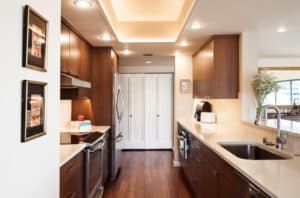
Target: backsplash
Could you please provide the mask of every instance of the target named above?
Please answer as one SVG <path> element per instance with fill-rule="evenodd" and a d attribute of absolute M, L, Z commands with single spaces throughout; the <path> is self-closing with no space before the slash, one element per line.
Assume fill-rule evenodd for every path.
<path fill-rule="evenodd" d="M 239 122 L 241 119 L 240 100 L 238 99 L 211 99 L 207 100 L 203 99 L 194 99 L 194 110 L 196 109 L 196 105 L 201 101 L 208 101 L 212 106 L 212 112 L 216 113 L 217 121 L 217 123 L 224 124 L 233 124 Z"/>
<path fill-rule="evenodd" d="M 71 120 L 71 116 L 72 102 L 71 100 L 61 100 L 60 103 L 60 113 L 61 117 L 60 124 L 60 129 L 64 128 L 65 126 L 69 124 Z"/>

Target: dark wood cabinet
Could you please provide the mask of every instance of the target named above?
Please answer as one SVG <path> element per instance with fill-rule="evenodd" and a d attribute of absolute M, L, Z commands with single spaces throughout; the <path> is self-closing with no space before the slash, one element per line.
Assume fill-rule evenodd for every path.
<path fill-rule="evenodd" d="M 83 196 L 84 180 L 84 154 L 85 153 L 81 152 L 74 157 L 60 168 L 60 198 L 82 198 Z"/>
<path fill-rule="evenodd" d="M 93 124 L 98 125 L 112 125 L 112 110 L 113 88 L 113 74 L 118 71 L 118 59 L 117 55 L 111 47 L 96 47 L 91 50 L 91 79 L 92 85 L 91 92 L 93 115 Z"/>
<path fill-rule="evenodd" d="M 91 49 L 90 45 L 79 35 L 75 31 L 70 24 L 69 25 L 64 19 L 61 24 L 61 72 L 67 73 L 80 79 L 87 81 L 91 81 L 90 57 Z M 74 99 L 90 97 L 90 89 L 86 88 L 76 88 L 74 89 L 61 89 L 61 99 Z"/>
<path fill-rule="evenodd" d="M 249 181 L 236 170 L 226 162 L 208 147 L 197 138 L 188 132 L 188 142 L 189 146 L 188 155 L 187 159 L 183 161 L 183 171 L 186 178 L 193 193 L 194 197 L 199 198 L 207 198 L 205 197 L 214 198 L 265 198 L 269 197 L 262 191 Z"/>
<path fill-rule="evenodd" d="M 217 35 L 219 36 L 214 36 L 200 48 L 200 50 L 193 55 L 193 98 L 237 98 L 239 90 L 239 35 Z"/>

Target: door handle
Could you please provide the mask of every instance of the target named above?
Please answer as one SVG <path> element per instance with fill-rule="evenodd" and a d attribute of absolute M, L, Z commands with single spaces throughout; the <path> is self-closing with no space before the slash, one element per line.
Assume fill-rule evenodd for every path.
<path fill-rule="evenodd" d="M 156 115 L 156 117 L 160 117 L 160 115 Z"/>
<path fill-rule="evenodd" d="M 133 117 L 130 113 L 129 117 L 132 118 Z"/>

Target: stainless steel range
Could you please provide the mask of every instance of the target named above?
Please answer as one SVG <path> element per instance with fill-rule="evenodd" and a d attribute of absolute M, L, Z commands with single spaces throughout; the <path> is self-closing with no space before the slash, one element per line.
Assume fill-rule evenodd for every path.
<path fill-rule="evenodd" d="M 63 138 L 61 138 L 61 144 L 73 144 L 84 143 L 87 145 L 85 149 L 85 164 L 84 185 L 84 198 L 102 197 L 104 190 L 103 182 L 104 160 L 104 148 L 107 143 L 105 140 L 105 134 L 98 132 L 91 132 L 86 134 L 74 133 L 66 133 L 62 134 Z"/>

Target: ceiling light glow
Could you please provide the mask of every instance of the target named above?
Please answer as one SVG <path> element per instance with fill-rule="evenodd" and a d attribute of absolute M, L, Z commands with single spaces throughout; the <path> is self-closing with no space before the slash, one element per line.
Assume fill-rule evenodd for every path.
<path fill-rule="evenodd" d="M 88 8 L 92 7 L 92 3 L 91 0 L 74 0 L 73 4 L 74 2 L 74 6 L 75 5 L 81 8 Z"/>
<path fill-rule="evenodd" d="M 112 37 L 109 35 L 111 34 L 105 33 L 103 35 L 102 33 L 101 39 L 104 41 L 108 41 L 112 40 Z"/>
<path fill-rule="evenodd" d="M 151 61 L 145 61 L 146 64 L 151 64 L 153 62 Z"/>
<path fill-rule="evenodd" d="M 184 47 L 188 46 L 188 45 L 187 41 L 183 40 L 185 41 L 181 41 L 180 46 Z"/>
<path fill-rule="evenodd" d="M 201 25 L 199 23 L 195 22 L 191 25 L 192 30 L 193 29 L 200 29 L 201 27 Z"/>
<path fill-rule="evenodd" d="M 286 28 L 282 26 L 283 27 L 279 27 L 277 30 L 278 33 L 282 33 L 287 32 L 287 29 Z"/>
<path fill-rule="evenodd" d="M 129 55 L 131 52 L 127 49 L 126 48 L 123 52 L 124 55 Z"/>

